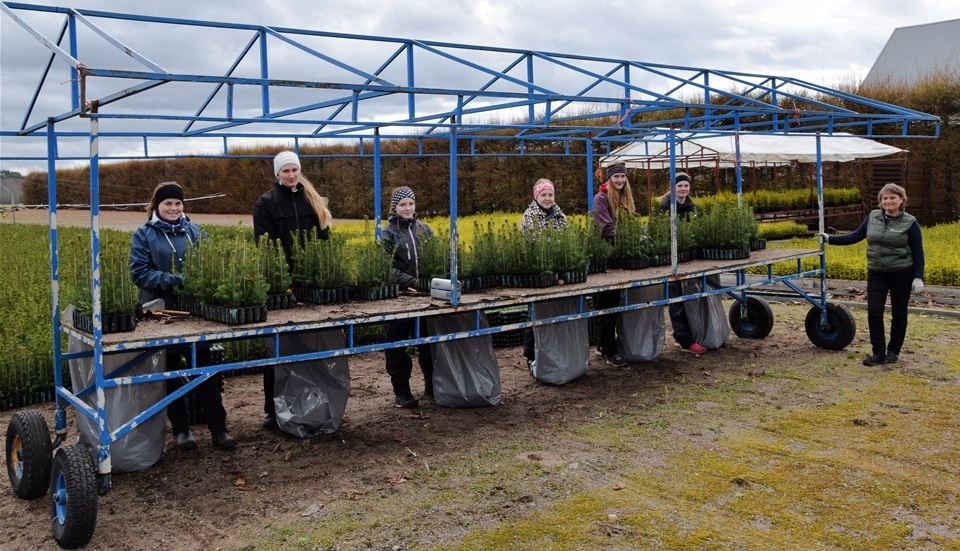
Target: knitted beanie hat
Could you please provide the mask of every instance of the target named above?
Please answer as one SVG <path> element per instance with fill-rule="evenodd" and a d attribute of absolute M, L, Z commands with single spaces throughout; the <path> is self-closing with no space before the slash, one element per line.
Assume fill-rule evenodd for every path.
<path fill-rule="evenodd" d="M 172 181 L 161 183 L 156 189 L 154 195 L 154 204 L 158 205 L 165 200 L 173 198 L 182 202 L 184 198 L 183 190 L 177 182 Z"/>
<path fill-rule="evenodd" d="M 299 157 L 294 152 L 288 151 L 283 151 L 276 155 L 273 162 L 274 166 L 274 172 L 275 176 L 278 175 L 284 165 L 291 164 L 296 165 L 298 169 L 301 168 Z"/>
<path fill-rule="evenodd" d="M 626 166 L 623 164 L 616 164 L 610 166 L 606 168 L 605 173 L 605 179 L 608 180 L 615 174 L 626 174 Z"/>
<path fill-rule="evenodd" d="M 408 198 L 414 201 L 416 201 L 415 195 L 412 189 L 406 186 L 402 186 L 397 188 L 393 190 L 391 197 L 391 210 L 395 210 L 398 203 L 403 199 Z"/>

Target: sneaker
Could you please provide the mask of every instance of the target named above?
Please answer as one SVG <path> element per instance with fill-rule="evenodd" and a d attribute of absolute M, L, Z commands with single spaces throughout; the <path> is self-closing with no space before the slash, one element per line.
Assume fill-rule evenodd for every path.
<path fill-rule="evenodd" d="M 607 363 L 612 366 L 617 366 L 617 367 L 626 365 L 628 362 L 619 354 L 615 354 L 611 355 L 604 356 Z"/>
<path fill-rule="evenodd" d="M 698 355 L 705 353 L 708 350 L 700 344 L 695 342 L 686 348 L 682 348 L 682 350 Z"/>
<path fill-rule="evenodd" d="M 418 407 L 418 400 L 410 394 L 403 395 L 396 395 L 395 398 L 394 406 L 398 408 L 407 409 L 412 409 Z"/>
<path fill-rule="evenodd" d="M 535 371 L 535 360 L 532 360 L 528 358 L 526 361 L 528 368 L 529 374 L 533 375 Z"/>
<path fill-rule="evenodd" d="M 865 358 L 862 362 L 864 366 L 872 366 L 882 364 L 887 362 L 887 356 L 880 354 L 875 354 Z"/>
<path fill-rule="evenodd" d="M 187 451 L 197 449 L 197 444 L 190 430 L 188 430 L 176 433 L 175 438 L 176 447 L 182 451 Z"/>
<path fill-rule="evenodd" d="M 890 364 L 898 362 L 898 354 L 896 353 L 888 353 L 885 358 L 885 362 L 883 363 L 887 363 Z"/>

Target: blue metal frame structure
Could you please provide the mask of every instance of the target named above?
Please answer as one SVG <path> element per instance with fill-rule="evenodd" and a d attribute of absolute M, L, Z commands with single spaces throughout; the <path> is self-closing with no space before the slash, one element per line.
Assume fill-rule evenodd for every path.
<path fill-rule="evenodd" d="M 18 128 L 0 128 L 0 142 L 44 143 L 46 155 L 3 155 L 3 160 L 47 161 L 49 184 L 53 333 L 56 380 L 58 444 L 67 431 L 61 401 L 100 423 L 99 472 L 103 493 L 110 487 L 110 443 L 168 404 L 172 395 L 112 432 L 105 424 L 104 388 L 190 375 L 197 377 L 179 396 L 220 371 L 380 350 L 390 347 L 470 337 L 724 293 L 741 300 L 749 289 L 782 281 L 825 312 L 825 284 L 818 299 L 807 295 L 790 280 L 803 277 L 826 277 L 822 251 L 792 251 L 685 274 L 678 270 L 675 254 L 671 269 L 622 280 L 479 303 L 463 299 L 455 287 L 450 305 L 426 311 L 391 313 L 369 312 L 335 320 L 223 330 L 119 341 L 102 333 L 99 276 L 99 165 L 105 161 L 180 157 L 184 149 L 198 150 L 190 157 L 235 158 L 234 148 L 256 141 L 283 141 L 298 151 L 305 144 L 344 142 L 357 145 L 354 156 L 374 159 L 375 226 L 381 225 L 380 166 L 383 139 L 416 140 L 419 155 L 428 156 L 426 144 L 447 143 L 451 224 L 451 279 L 457 281 L 457 160 L 465 156 L 485 156 L 478 143 L 509 140 L 514 150 L 497 156 L 578 156 L 584 158 L 587 202 L 592 200 L 594 156 L 651 133 L 664 133 L 669 144 L 671 181 L 678 165 L 676 132 L 736 135 L 742 132 L 778 134 L 848 132 L 875 138 L 938 137 L 941 122 L 934 116 L 791 78 L 560 53 L 278 27 L 127 14 L 0 1 L 0 16 L 13 20 L 32 39 L 20 45 L 40 69 L 39 82 Z M 73 161 L 90 163 L 93 333 L 88 336 L 63 325 L 59 316 L 56 195 L 56 163 Z M 702 293 L 596 311 L 581 306 L 578 314 L 491 327 L 480 326 L 481 309 L 668 282 L 678 277 L 703 279 Z M 422 337 L 398 343 L 356 346 L 353 329 L 367 323 L 454 311 L 476 312 L 476 329 L 463 333 Z M 150 351 L 176 343 L 193 344 L 191 368 L 176 372 L 127 377 L 103 373 L 103 354 L 135 350 Z M 196 368 L 196 343 L 255 337 L 274 338 L 272 357 L 261 360 Z M 280 334 L 340 326 L 349 336 L 346 349 L 280 357 Z M 62 386 L 59 360 L 92 355 L 95 372 L 96 409 Z M 233 59 L 175 55 L 165 47 L 166 41 L 201 44 L 215 39 L 221 51 L 235 51 Z M 90 354 L 63 354 L 58 344 L 64 330 L 92 347 Z M 707 276 L 734 273 L 735 284 L 716 289 L 707 287 Z M 796 270 L 788 276 L 774 276 L 773 264 L 795 259 Z M 765 265 L 768 275 L 760 281 L 747 281 L 746 269 Z M 816 166 L 821 228 L 823 224 L 822 165 Z M 803 258 L 820 256 L 819 270 L 803 270 Z M 165 41 L 147 40 L 162 30 Z"/>

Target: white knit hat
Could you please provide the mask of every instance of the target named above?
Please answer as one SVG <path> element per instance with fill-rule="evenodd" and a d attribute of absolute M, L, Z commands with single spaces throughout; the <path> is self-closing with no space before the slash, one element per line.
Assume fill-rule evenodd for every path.
<path fill-rule="evenodd" d="M 275 176 L 279 174 L 280 170 L 287 164 L 292 164 L 296 165 L 298 169 L 301 168 L 299 157 L 292 151 L 283 151 L 276 155 L 273 162 L 274 164 L 274 172 Z"/>

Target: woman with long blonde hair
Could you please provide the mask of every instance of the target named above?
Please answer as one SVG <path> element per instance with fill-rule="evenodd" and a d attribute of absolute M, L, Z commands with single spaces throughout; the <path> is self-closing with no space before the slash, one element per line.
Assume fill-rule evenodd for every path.
<path fill-rule="evenodd" d="M 300 160 L 297 154 L 291 151 L 282 151 L 275 156 L 273 162 L 275 185 L 255 202 L 253 213 L 254 236 L 258 243 L 262 235 L 267 235 L 272 240 L 280 240 L 288 262 L 290 264 L 296 239 L 315 228 L 320 239 L 328 239 L 332 221 L 327 199 L 321 196 L 312 183 L 302 174 Z M 275 374 L 272 366 L 265 366 L 264 371 L 264 428 L 274 429 L 278 427 L 276 419 L 275 392 Z"/>
<path fill-rule="evenodd" d="M 617 215 L 623 213 L 634 215 L 636 211 L 632 191 L 626 172 L 626 165 L 616 164 L 598 169 L 596 174 L 603 182 L 594 198 L 594 220 L 600 230 L 602 237 L 608 241 L 613 242 L 616 232 Z M 618 313 L 599 315 L 598 324 L 598 351 L 610 365 L 621 366 L 627 363 L 617 349 L 617 338 L 616 331 L 619 315 Z M 619 306 L 621 290 L 601 291 L 594 296 L 594 305 L 598 310 Z"/>

